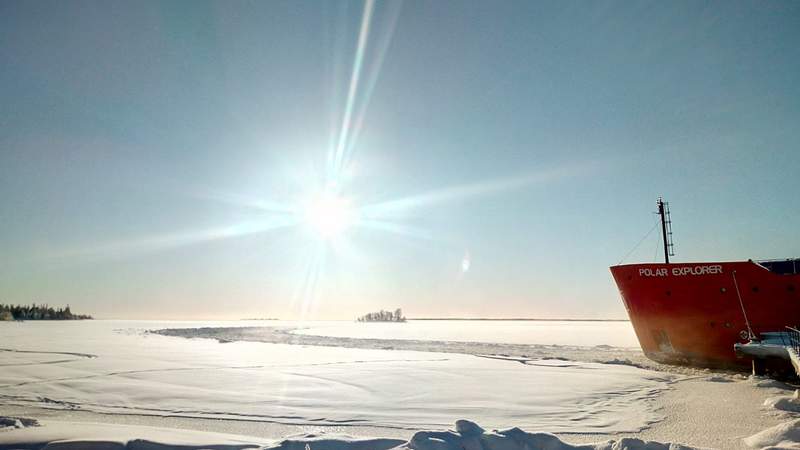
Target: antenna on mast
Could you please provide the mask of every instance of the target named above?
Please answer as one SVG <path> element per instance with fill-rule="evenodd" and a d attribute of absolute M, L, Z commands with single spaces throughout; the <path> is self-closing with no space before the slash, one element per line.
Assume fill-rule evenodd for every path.
<path fill-rule="evenodd" d="M 669 209 L 669 204 L 663 201 L 662 197 L 658 197 L 657 202 L 658 210 L 661 220 L 663 241 L 664 245 L 664 253 L 665 263 L 669 265 L 669 257 L 674 255 L 674 245 L 672 235 L 670 210 Z"/>

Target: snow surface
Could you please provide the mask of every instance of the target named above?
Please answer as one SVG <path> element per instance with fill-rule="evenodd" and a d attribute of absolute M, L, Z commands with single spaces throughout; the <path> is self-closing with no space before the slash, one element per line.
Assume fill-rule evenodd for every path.
<path fill-rule="evenodd" d="M 221 343 L 217 340 L 179 338 L 142 332 L 146 329 L 197 325 L 199 324 L 110 321 L 83 322 L 33 322 L 0 324 L 0 341 L 5 351 L 0 352 L 0 404 L 86 410 L 102 413 L 219 418 L 292 424 L 381 426 L 414 430 L 446 427 L 459 418 L 469 418 L 492 428 L 513 426 L 557 432 L 634 432 L 661 418 L 650 401 L 669 385 L 673 376 L 623 365 L 607 365 L 536 357 L 485 357 L 462 354 L 395 350 L 340 348 L 335 341 L 324 347 L 248 342 Z"/>
<path fill-rule="evenodd" d="M 604 345 L 591 346 L 449 341 L 426 341 L 423 336 L 393 339 L 293 335 L 298 325 L 253 328 L 262 323 L 215 323 L 94 321 L 90 322 L 54 322 L 0 323 L 0 448 L 95 449 L 185 449 L 414 450 L 690 449 L 680 445 L 618 437 L 622 434 L 662 441 L 680 441 L 725 448 L 800 448 L 800 397 L 791 385 L 767 379 L 699 370 L 689 377 L 637 369 L 630 350 Z M 117 413 L 137 415 L 148 424 L 161 426 L 160 416 L 186 417 L 202 430 L 212 417 L 244 425 L 240 432 L 256 431 L 267 422 L 302 427 L 380 431 L 372 426 L 417 430 L 442 429 L 455 422 L 453 431 L 417 431 L 409 441 L 385 438 L 355 438 L 339 434 L 305 434 L 275 439 L 114 424 L 69 423 L 72 409 L 83 410 L 98 420 L 114 422 Z M 21 415 L 35 414 L 33 407 L 53 409 L 50 420 L 39 416 L 41 427 L 32 417 L 1 417 L 11 407 Z M 573 445 L 563 440 L 590 442 L 597 433 L 602 443 Z M 527 433 L 523 429 L 563 433 L 561 439 L 549 433 Z M 486 431 L 461 417 L 472 419 L 494 431 Z M 167 336 L 144 331 L 168 328 Z M 608 364 L 580 362 L 582 356 Z"/>

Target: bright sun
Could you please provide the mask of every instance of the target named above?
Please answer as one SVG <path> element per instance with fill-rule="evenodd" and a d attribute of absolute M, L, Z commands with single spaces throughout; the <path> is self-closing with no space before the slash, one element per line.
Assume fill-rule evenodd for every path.
<path fill-rule="evenodd" d="M 356 220 L 356 213 L 349 200 L 331 192 L 324 192 L 314 197 L 306 204 L 305 213 L 305 220 L 307 224 L 317 235 L 326 240 L 334 239 L 343 233 Z"/>

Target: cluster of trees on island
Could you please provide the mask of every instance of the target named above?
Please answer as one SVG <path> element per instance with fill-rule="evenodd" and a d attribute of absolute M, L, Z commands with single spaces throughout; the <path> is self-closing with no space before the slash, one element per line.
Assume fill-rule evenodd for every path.
<path fill-rule="evenodd" d="M 68 304 L 65 308 L 54 308 L 47 305 L 39 305 L 33 304 L 29 306 L 25 305 L 12 305 L 0 304 L 0 321 L 21 320 L 79 320 L 92 319 L 91 315 L 76 314 L 72 313 Z"/>
<path fill-rule="evenodd" d="M 382 310 L 378 312 L 369 313 L 365 315 L 358 318 L 357 319 L 358 322 L 405 322 L 406 318 L 404 317 L 400 308 L 399 308 L 394 311 L 395 312 Z"/>

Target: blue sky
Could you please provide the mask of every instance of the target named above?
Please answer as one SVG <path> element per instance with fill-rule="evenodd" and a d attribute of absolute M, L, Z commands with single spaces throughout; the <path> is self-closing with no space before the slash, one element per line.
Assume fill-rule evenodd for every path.
<path fill-rule="evenodd" d="M 799 257 L 800 180 L 800 5 L 796 2 L 316 2 L 111 2 L 1 2 L 0 12 L 0 302 L 67 304 L 100 317 L 162 318 L 350 318 L 375 309 L 402 307 L 409 316 L 558 317 L 621 318 L 625 314 L 608 271 L 652 228 L 656 197 L 663 194 L 672 205 L 677 261 Z M 327 186 L 350 205 L 351 224 L 333 239 L 323 239 L 307 226 L 307 203 Z M 625 262 L 650 262 L 659 256 L 655 232 Z"/>

